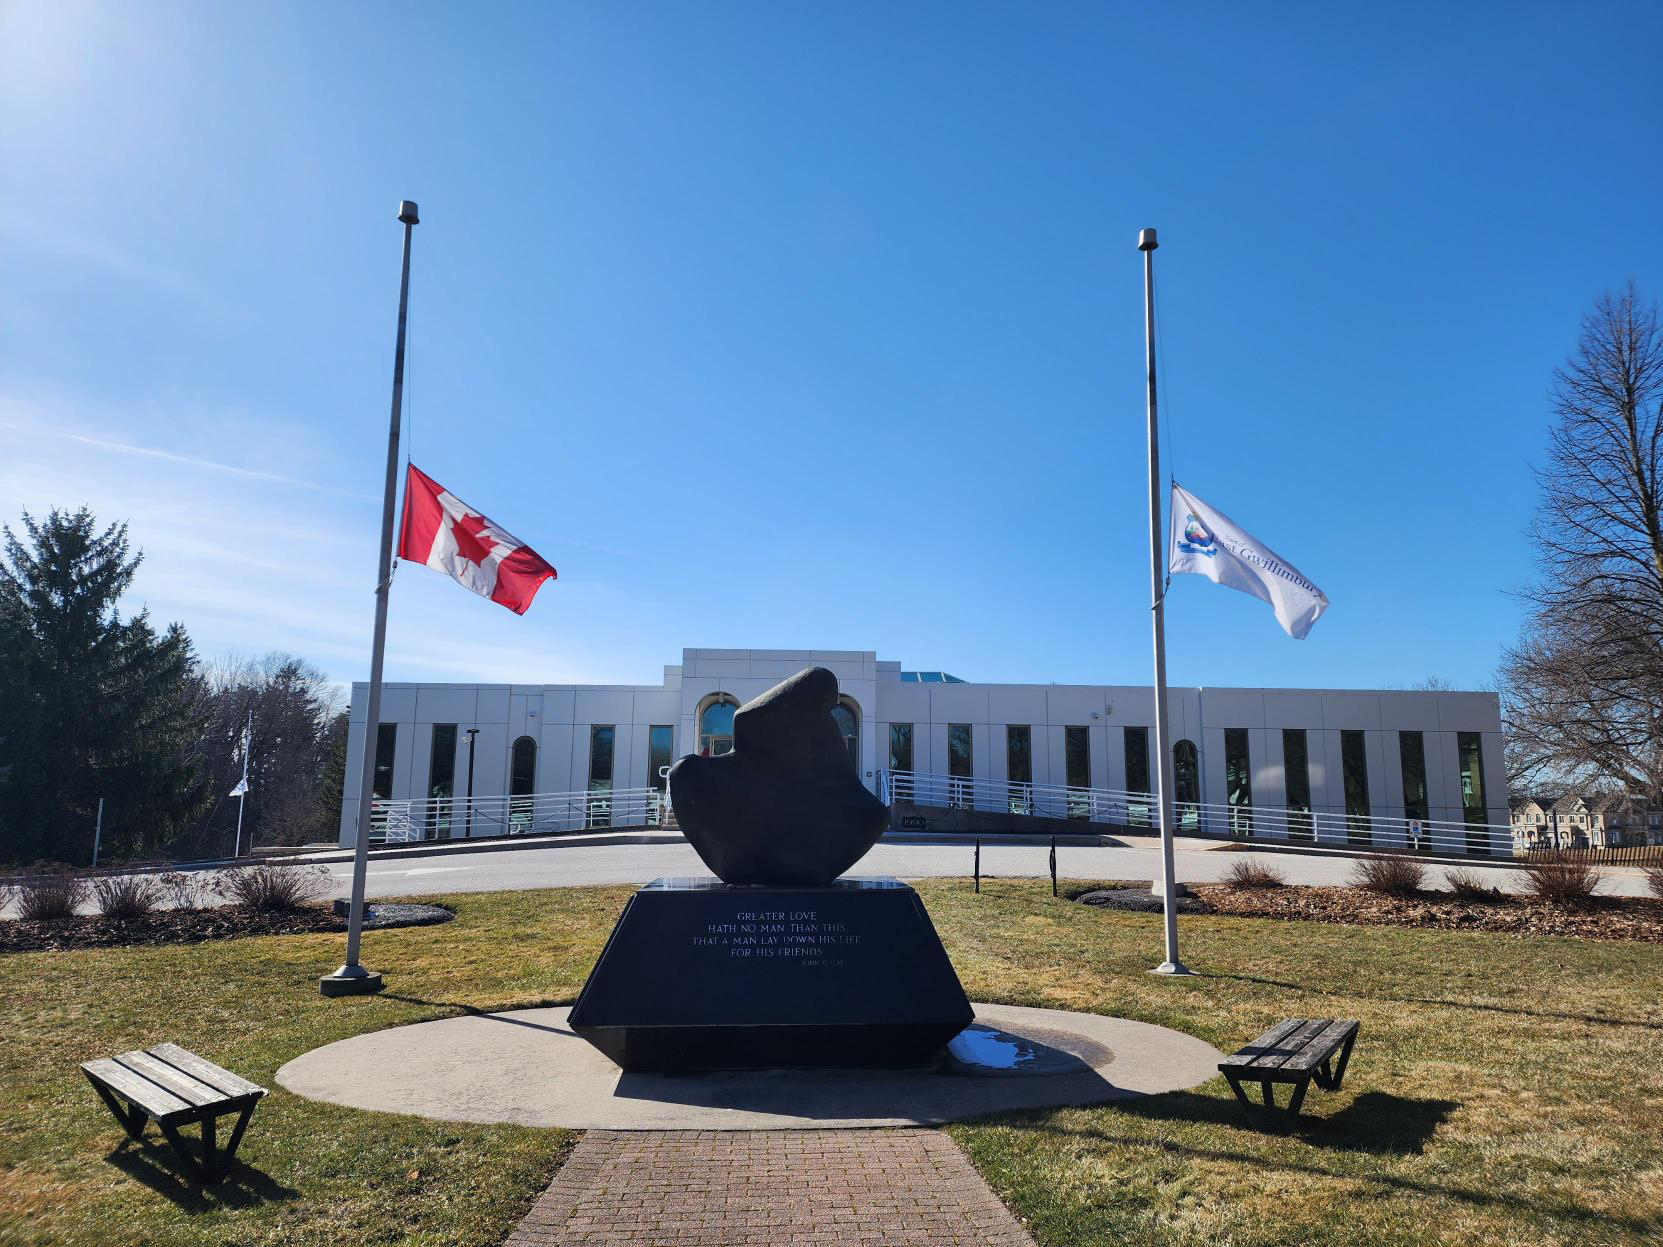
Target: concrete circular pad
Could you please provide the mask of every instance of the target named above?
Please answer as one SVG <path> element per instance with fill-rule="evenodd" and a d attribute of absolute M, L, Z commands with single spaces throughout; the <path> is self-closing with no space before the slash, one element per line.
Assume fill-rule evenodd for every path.
<path fill-rule="evenodd" d="M 365 1109 L 458 1121 L 619 1130 L 738 1130 L 856 1128 L 926 1125 L 997 1111 L 1095 1103 L 1193 1087 L 1215 1076 L 1221 1053 L 1200 1040 L 1176 1030 L 1099 1015 L 978 1003 L 977 1026 L 954 1042 L 954 1051 L 938 1068 L 910 1071 L 820 1070 L 746 1071 L 677 1075 L 625 1074 L 567 1027 L 568 1008 L 546 1008 L 452 1018 L 382 1030 L 320 1047 L 284 1065 L 276 1074 L 279 1084 L 302 1097 Z"/>

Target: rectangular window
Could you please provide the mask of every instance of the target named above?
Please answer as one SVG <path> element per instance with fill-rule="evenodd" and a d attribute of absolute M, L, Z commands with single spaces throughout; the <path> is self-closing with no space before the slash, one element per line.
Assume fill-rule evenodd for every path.
<path fill-rule="evenodd" d="M 1067 813 L 1069 818 L 1088 818 L 1091 810 L 1090 783 L 1091 778 L 1089 729 L 1084 726 L 1066 726 L 1065 731 L 1065 769 L 1066 783 L 1069 788 Z"/>
<path fill-rule="evenodd" d="M 1123 732 L 1123 745 L 1125 765 L 1125 787 L 1128 793 L 1128 826 L 1146 828 L 1152 825 L 1150 801 L 1137 799 L 1140 795 L 1152 793 L 1149 758 L 1149 736 L 1147 727 L 1124 727 Z"/>
<path fill-rule="evenodd" d="M 667 783 L 667 768 L 672 764 L 673 728 L 669 725 L 653 725 L 649 727 L 648 754 L 648 787 L 664 793 Z"/>
<path fill-rule="evenodd" d="M 973 749 L 972 726 L 968 724 L 950 724 L 947 731 L 949 774 L 949 804 L 956 807 L 964 807 L 971 804 L 972 789 L 969 781 L 973 775 Z"/>
<path fill-rule="evenodd" d="M 1248 730 L 1241 728 L 1226 728 L 1224 734 L 1226 795 L 1229 808 L 1229 832 L 1232 837 L 1250 837 L 1252 833 L 1251 808 L 1252 804 Z"/>
<path fill-rule="evenodd" d="M 1457 740 L 1461 791 L 1464 822 L 1468 825 L 1467 846 L 1470 853 L 1487 854 L 1489 850 L 1488 835 L 1483 825 L 1487 822 L 1487 814 L 1482 769 L 1481 735 L 1476 732 L 1457 732 Z"/>
<path fill-rule="evenodd" d="M 1342 768 L 1347 820 L 1347 839 L 1352 844 L 1367 844 L 1371 842 L 1369 817 L 1370 809 L 1366 754 L 1365 733 L 1359 730 L 1341 731 Z"/>
<path fill-rule="evenodd" d="M 587 826 L 602 827 L 611 825 L 611 793 L 613 785 L 613 770 L 615 747 L 615 725 L 593 725 L 591 729 L 587 813 Z"/>
<path fill-rule="evenodd" d="M 390 800 L 392 796 L 393 776 L 396 746 L 397 723 L 381 723 L 378 727 L 372 791 L 373 798 L 377 800 Z"/>
<path fill-rule="evenodd" d="M 427 834 L 430 838 L 451 835 L 451 799 L 454 795 L 454 785 L 458 732 L 458 724 L 433 724 L 430 752 L 428 795 Z"/>
<path fill-rule="evenodd" d="M 889 759 L 888 764 L 890 770 L 911 773 L 914 769 L 913 738 L 913 723 L 891 723 L 890 728 Z"/>
<path fill-rule="evenodd" d="M 1400 731 L 1398 735 L 1407 839 L 1411 848 L 1430 851 L 1431 843 L 1426 823 L 1429 817 L 1429 804 L 1426 774 L 1423 733 L 1418 731 Z"/>
<path fill-rule="evenodd" d="M 1024 815 L 1033 813 L 1031 788 L 1033 775 L 1032 762 L 1031 726 L 1023 724 L 1007 724 L 1007 774 L 1010 812 Z"/>
<path fill-rule="evenodd" d="M 1304 729 L 1284 729 L 1282 733 L 1285 793 L 1289 837 L 1308 841 L 1314 839 L 1314 828 L 1311 811 L 1307 734 Z"/>

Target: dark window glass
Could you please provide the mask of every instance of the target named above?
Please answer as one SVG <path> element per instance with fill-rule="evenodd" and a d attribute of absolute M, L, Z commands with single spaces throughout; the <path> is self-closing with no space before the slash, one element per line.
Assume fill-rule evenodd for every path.
<path fill-rule="evenodd" d="M 433 836 L 450 835 L 452 813 L 449 799 L 453 797 L 458 733 L 458 724 L 435 724 L 432 729 L 429 775 L 428 835 Z"/>
<path fill-rule="evenodd" d="M 648 767 L 648 786 L 661 792 L 665 791 L 666 785 L 665 769 L 670 765 L 673 743 L 673 728 L 669 725 L 654 725 L 649 728 Z"/>
<path fill-rule="evenodd" d="M 1090 750 L 1089 729 L 1084 726 L 1066 726 L 1065 731 L 1065 769 L 1066 783 L 1070 789 L 1085 790 L 1090 788 Z M 1068 793 L 1068 816 L 1072 818 L 1084 818 L 1090 815 L 1090 797 L 1085 791 Z"/>
<path fill-rule="evenodd" d="M 372 791 L 374 800 L 391 800 L 396 746 L 397 723 L 380 723 L 378 729 Z"/>
<path fill-rule="evenodd" d="M 1031 726 L 1023 724 L 1007 725 L 1007 769 L 1008 779 L 1010 783 L 1031 784 L 1033 777 L 1031 737 Z"/>
<path fill-rule="evenodd" d="M 1483 830 L 1470 830 L 1486 823 L 1487 815 L 1482 768 L 1481 735 L 1476 732 L 1458 732 L 1457 737 L 1461 790 L 1464 822 L 1470 827 L 1467 834 L 1468 852 L 1489 853 L 1488 834 Z"/>
<path fill-rule="evenodd" d="M 733 751 L 733 718 L 739 704 L 727 695 L 718 695 L 717 699 L 707 706 L 700 716 L 699 735 L 699 754 L 706 757 L 723 755 Z"/>
<path fill-rule="evenodd" d="M 1314 838 L 1313 820 L 1310 815 L 1310 789 L 1307 736 L 1304 729 L 1284 729 L 1282 733 L 1286 803 L 1288 814 L 1288 834 L 1293 838 L 1309 840 Z"/>
<path fill-rule="evenodd" d="M 1173 745 L 1174 799 L 1178 829 L 1196 829 L 1199 824 L 1199 797 L 1200 791 L 1198 754 L 1195 744 L 1187 739 L 1181 739 Z"/>
<path fill-rule="evenodd" d="M 1033 774 L 1032 759 L 1031 726 L 1023 724 L 1007 724 L 1007 772 L 1009 807 L 1012 814 L 1027 815 L 1034 813 L 1031 787 Z"/>
<path fill-rule="evenodd" d="M 859 768 L 859 727 L 857 714 L 851 706 L 844 702 L 840 702 L 832 708 L 831 713 L 845 744 L 852 767 L 858 772 Z"/>
<path fill-rule="evenodd" d="M 1425 826 L 1429 813 L 1423 734 L 1418 731 L 1403 731 L 1399 734 L 1400 763 L 1407 834 L 1411 847 L 1428 850 L 1432 847 Z"/>
<path fill-rule="evenodd" d="M 892 723 L 890 727 L 889 770 L 909 772 L 913 771 L 913 723 Z"/>
<path fill-rule="evenodd" d="M 523 736 L 515 740 L 512 749 L 511 778 L 510 796 L 528 796 L 535 792 L 537 747 L 535 740 L 529 736 Z"/>
<path fill-rule="evenodd" d="M 969 781 L 973 775 L 973 755 L 972 726 L 967 724 L 952 724 L 947 728 L 949 773 L 952 780 L 962 782 L 949 782 L 949 805 L 956 807 L 965 807 L 972 804 L 972 789 Z"/>
<path fill-rule="evenodd" d="M 1252 804 L 1248 729 L 1228 728 L 1224 733 L 1226 794 L 1229 811 L 1229 831 L 1232 836 L 1250 836 L 1252 832 L 1250 808 Z"/>
<path fill-rule="evenodd" d="M 1125 786 L 1129 794 L 1128 803 L 1128 826 L 1147 827 L 1151 825 L 1150 802 L 1137 800 L 1137 795 L 1150 793 L 1152 789 L 1150 774 L 1148 729 L 1144 727 L 1124 727 L 1123 732 L 1123 745 L 1126 777 Z"/>
<path fill-rule="evenodd" d="M 615 751 L 615 725 L 592 725 L 590 742 L 587 815 L 587 825 L 594 827 L 611 826 L 611 797 Z"/>
<path fill-rule="evenodd" d="M 1347 818 L 1347 837 L 1349 842 L 1365 844 L 1370 842 L 1370 804 L 1366 754 L 1365 733 L 1359 730 L 1341 731 L 1341 745 L 1343 780 Z"/>

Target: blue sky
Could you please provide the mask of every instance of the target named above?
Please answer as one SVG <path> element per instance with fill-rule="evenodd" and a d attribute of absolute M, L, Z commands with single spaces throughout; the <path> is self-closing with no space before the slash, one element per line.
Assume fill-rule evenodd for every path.
<path fill-rule="evenodd" d="M 0 10 L 0 518 L 82 503 L 129 526 L 147 556 L 132 601 L 187 625 L 205 654 L 289 649 L 347 681 L 366 672 L 397 278 L 397 200 L 417 199 L 409 399 L 414 462 L 545 554 L 562 575 L 520 619 L 422 568 L 405 567 L 394 584 L 388 678 L 649 682 L 687 646 L 877 648 L 883 657 L 986 681 L 1145 682 L 1149 670 L 1139 227 L 1155 226 L 1170 464 L 1180 481 L 1271 544 L 1326 590 L 1334 605 L 1304 643 L 1286 639 L 1262 603 L 1184 576 L 1169 599 L 1170 674 L 1175 685 L 1348 686 L 1487 681 L 1520 616 L 1507 591 L 1531 574 L 1524 539 L 1548 417 L 1545 390 L 1594 296 L 1629 279 L 1663 293 L 1661 8 L 1650 4 L 1353 6 L 596 3 L 575 5 L 92 4 L 15 1 Z"/>

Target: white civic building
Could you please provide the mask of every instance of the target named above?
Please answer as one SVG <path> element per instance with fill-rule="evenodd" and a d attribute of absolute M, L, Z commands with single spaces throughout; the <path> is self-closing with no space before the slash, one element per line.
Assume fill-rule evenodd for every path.
<path fill-rule="evenodd" d="M 838 678 L 843 703 L 835 713 L 862 780 L 896 809 L 897 828 L 956 831 L 973 815 L 978 830 L 1032 830 L 1038 818 L 1071 818 L 1136 832 L 1149 828 L 1154 699 L 1150 687 L 979 683 L 935 671 L 911 671 L 870 651 L 688 649 L 656 685 L 389 684 L 384 687 L 375 766 L 373 837 L 402 840 L 665 824 L 664 771 L 687 753 L 721 754 L 732 748 L 732 714 L 739 705 L 810 664 L 830 668 Z M 1504 855 L 1512 853 L 1498 698 L 1490 692 L 1176 688 L 1169 689 L 1175 798 L 1180 832 Z M 368 686 L 353 687 L 341 841 L 356 834 Z"/>

